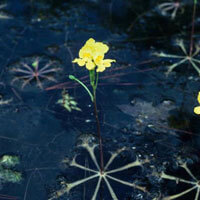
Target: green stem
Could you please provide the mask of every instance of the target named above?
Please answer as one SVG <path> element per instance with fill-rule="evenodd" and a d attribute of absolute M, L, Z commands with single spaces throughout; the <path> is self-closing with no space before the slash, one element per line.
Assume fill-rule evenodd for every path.
<path fill-rule="evenodd" d="M 86 85 L 81 81 L 74 76 L 73 75 L 69 75 L 69 78 L 72 80 L 77 81 L 82 87 L 83 85 L 83 87 L 88 93 L 90 97 L 92 102 L 94 102 L 94 97 Z"/>
<path fill-rule="evenodd" d="M 99 73 L 97 71 L 96 76 L 96 81 L 94 87 L 95 89 L 95 91 L 98 85 Z"/>
<path fill-rule="evenodd" d="M 90 82 L 91 86 L 94 87 L 95 83 L 95 71 L 94 70 L 90 70 L 89 72 Z"/>

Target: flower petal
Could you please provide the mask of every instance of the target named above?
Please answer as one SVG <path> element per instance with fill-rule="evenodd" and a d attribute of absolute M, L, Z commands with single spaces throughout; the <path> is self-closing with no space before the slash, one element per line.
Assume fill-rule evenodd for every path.
<path fill-rule="evenodd" d="M 200 93 L 199 91 L 197 99 L 200 104 Z"/>
<path fill-rule="evenodd" d="M 71 62 L 76 63 L 80 66 L 84 66 L 85 64 L 85 60 L 80 58 L 77 58 L 75 59 Z"/>
<path fill-rule="evenodd" d="M 90 60 L 86 63 L 86 68 L 89 70 L 93 70 L 95 68 L 95 64 Z"/>
<path fill-rule="evenodd" d="M 85 46 L 81 48 L 79 52 L 79 57 L 81 58 L 88 59 L 92 58 L 92 52 L 90 47 L 85 47 Z"/>
<path fill-rule="evenodd" d="M 200 114 L 200 106 L 198 106 L 194 108 L 194 113 L 199 114 Z"/>
<path fill-rule="evenodd" d="M 106 69 L 105 68 L 104 66 L 101 66 L 97 68 L 96 71 L 97 72 L 102 72 Z"/>
<path fill-rule="evenodd" d="M 112 62 L 116 62 L 116 60 L 112 59 L 106 59 L 104 60 L 103 61 L 103 65 L 106 67 L 110 67 Z"/>
<path fill-rule="evenodd" d="M 96 42 L 95 44 L 95 48 L 98 53 L 103 54 L 107 53 L 109 49 L 109 47 L 105 44 L 101 42 Z"/>
<path fill-rule="evenodd" d="M 95 44 L 95 40 L 92 38 L 90 38 L 86 41 L 85 46 L 89 46 L 87 45 L 92 46 Z"/>
<path fill-rule="evenodd" d="M 98 54 L 100 55 L 95 55 L 95 56 L 94 60 L 95 64 L 99 66 L 100 65 L 102 65 L 103 57 L 104 59 L 104 54 Z"/>

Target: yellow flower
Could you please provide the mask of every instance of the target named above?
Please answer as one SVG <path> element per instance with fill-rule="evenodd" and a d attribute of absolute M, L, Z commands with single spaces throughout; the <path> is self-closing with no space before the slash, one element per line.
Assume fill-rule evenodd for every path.
<path fill-rule="evenodd" d="M 200 114 L 200 106 L 198 106 L 194 108 L 194 113 L 199 114 Z M 200 93 L 199 91 L 197 99 L 200 104 Z"/>
<path fill-rule="evenodd" d="M 96 41 L 92 38 L 91 38 L 87 40 L 84 46 L 80 49 L 79 54 L 79 58 L 76 58 L 71 62 L 76 63 L 80 66 L 87 66 L 85 67 L 89 70 L 94 70 L 96 67 L 96 71 L 98 72 L 102 72 L 107 68 L 105 67 L 110 67 L 112 62 L 116 62 L 115 60 L 111 59 L 104 59 L 104 54 L 108 52 L 109 48 L 107 45 L 101 42 L 94 42 Z"/>

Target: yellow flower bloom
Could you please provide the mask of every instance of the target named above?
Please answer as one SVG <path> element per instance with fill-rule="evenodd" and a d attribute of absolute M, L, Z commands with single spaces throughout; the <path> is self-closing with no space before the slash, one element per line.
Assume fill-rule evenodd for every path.
<path fill-rule="evenodd" d="M 199 114 L 200 114 L 200 106 L 198 106 L 194 108 L 194 113 Z M 197 99 L 200 104 L 200 93 L 199 91 Z"/>
<path fill-rule="evenodd" d="M 94 70 L 96 67 L 96 71 L 98 72 L 102 72 L 108 67 L 110 67 L 112 62 L 116 62 L 115 60 L 111 59 L 104 59 L 104 54 L 108 52 L 109 48 L 107 45 L 101 42 L 94 42 L 96 41 L 92 38 L 91 38 L 87 40 L 84 46 L 80 49 L 79 54 L 79 58 L 76 58 L 71 62 L 76 63 L 80 66 L 87 66 L 85 67 L 89 70 Z"/>

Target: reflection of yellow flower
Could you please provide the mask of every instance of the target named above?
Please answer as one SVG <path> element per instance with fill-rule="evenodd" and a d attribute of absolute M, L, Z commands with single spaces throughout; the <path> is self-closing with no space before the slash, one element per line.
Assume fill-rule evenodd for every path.
<path fill-rule="evenodd" d="M 112 62 L 116 62 L 115 60 L 111 59 L 104 59 L 104 54 L 108 52 L 109 48 L 107 45 L 101 42 L 94 42 L 96 41 L 92 38 L 91 38 L 87 40 L 84 46 L 80 49 L 79 54 L 79 58 L 76 58 L 71 62 L 76 63 L 80 66 L 87 66 L 85 67 L 89 70 L 94 70 L 96 66 L 97 67 L 96 71 L 98 72 L 102 72 L 108 67 L 110 67 Z"/>
<path fill-rule="evenodd" d="M 194 108 L 194 113 L 199 114 L 200 114 L 200 106 L 198 106 Z M 200 91 L 197 98 L 197 99 L 200 104 Z"/>

